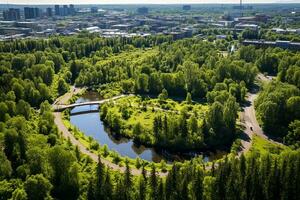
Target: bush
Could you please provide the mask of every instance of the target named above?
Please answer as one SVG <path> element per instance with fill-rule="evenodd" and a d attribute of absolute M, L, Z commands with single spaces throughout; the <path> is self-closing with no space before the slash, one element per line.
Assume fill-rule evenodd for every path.
<path fill-rule="evenodd" d="M 240 151 L 242 146 L 241 139 L 238 139 L 234 141 L 231 148 L 231 153 L 236 154 Z"/>
<path fill-rule="evenodd" d="M 142 165 L 143 164 L 141 159 L 138 157 L 136 159 L 135 165 L 138 170 Z"/>
<path fill-rule="evenodd" d="M 109 150 L 107 145 L 105 144 L 104 143 L 103 150 L 103 156 L 106 157 L 109 155 Z"/>
<path fill-rule="evenodd" d="M 116 165 L 117 164 L 121 161 L 121 157 L 120 156 L 117 152 L 113 151 L 111 154 L 111 156 L 113 157 L 113 161 Z"/>
<path fill-rule="evenodd" d="M 95 150 L 97 151 L 100 147 L 99 143 L 95 141 L 92 141 L 90 144 L 90 149 Z"/>
<path fill-rule="evenodd" d="M 51 134 L 48 136 L 47 143 L 48 143 L 52 146 L 54 146 L 56 144 L 57 136 L 53 134 Z"/>
<path fill-rule="evenodd" d="M 165 160 L 161 160 L 160 165 L 162 171 L 165 172 L 167 171 L 167 166 Z"/>

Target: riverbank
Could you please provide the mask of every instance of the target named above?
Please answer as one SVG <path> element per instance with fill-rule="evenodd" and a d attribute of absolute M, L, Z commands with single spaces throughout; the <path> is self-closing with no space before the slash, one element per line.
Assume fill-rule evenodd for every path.
<path fill-rule="evenodd" d="M 76 139 L 74 135 L 70 132 L 64 123 L 61 112 L 53 112 L 54 117 L 54 121 L 61 133 L 63 137 L 71 142 L 74 146 L 78 146 L 79 150 L 84 154 L 90 157 L 93 161 L 98 162 L 98 154 L 93 152 L 88 149 L 88 148 L 89 147 L 79 140 Z M 81 92 L 82 92 L 83 88 L 76 88 L 72 87 L 70 91 L 61 97 L 57 99 L 53 105 L 54 107 L 57 105 L 61 105 L 69 101 L 73 94 L 77 94 Z M 103 163 L 111 169 L 117 171 L 115 170 L 119 171 L 124 172 L 126 168 L 123 166 L 118 165 L 109 160 L 105 159 L 106 158 L 101 157 L 101 162 Z M 134 175 L 139 175 L 143 172 L 139 169 L 131 167 L 131 173 Z M 166 176 L 167 172 L 164 172 L 160 171 L 162 172 L 156 172 L 161 176 Z M 107 101 L 115 99 L 116 98 L 111 98 L 113 99 L 107 99 L 103 102 Z"/>
<path fill-rule="evenodd" d="M 75 136 L 71 133 L 70 132 L 64 124 L 63 121 L 62 117 L 60 112 L 54 112 L 55 122 L 55 123 L 60 131 L 61 131 L 62 135 L 65 139 L 69 139 L 71 143 L 75 146 L 79 146 L 78 147 L 81 152 L 82 153 L 90 157 L 93 161 L 98 162 L 98 155 L 88 150 L 86 146 L 81 142 L 75 138 Z M 124 172 L 126 168 L 113 163 L 110 161 L 103 158 L 101 158 L 101 162 L 113 170 L 117 170 L 123 172 Z M 139 175 L 143 172 L 140 170 L 135 168 L 131 168 L 131 173 L 134 175 Z M 166 173 L 160 172 L 158 173 L 162 176 L 166 175 Z"/>
<path fill-rule="evenodd" d="M 249 91 L 247 99 L 248 105 L 244 106 L 241 119 L 243 124 L 245 128 L 243 133 L 247 136 L 241 139 L 241 149 L 238 153 L 239 157 L 242 153 L 246 154 L 249 150 L 251 148 L 253 135 L 257 132 L 264 138 L 273 142 L 269 138 L 265 136 L 257 121 L 255 116 L 254 101 L 257 96 L 258 91 Z M 63 121 L 61 113 L 55 111 L 54 115 L 56 124 L 58 128 L 62 133 L 62 136 L 67 139 L 70 138 L 71 144 L 78 146 L 81 152 L 89 156 L 96 162 L 98 162 L 98 154 L 88 150 L 89 147 L 79 140 L 77 140 L 73 134 L 68 130 Z M 72 96 L 79 93 L 83 91 L 82 88 L 76 88 L 72 87 L 70 92 L 60 97 L 55 101 L 54 105 L 65 104 L 69 101 Z M 111 161 L 101 157 L 101 161 L 109 167 L 114 170 L 124 171 L 125 170 L 124 166 L 120 166 L 116 164 Z M 132 167 L 132 172 L 135 176 L 141 174 L 141 170 Z M 270 78 L 266 78 L 262 75 L 260 73 L 257 77 L 265 82 L 270 81 Z M 205 168 L 209 169 L 212 163 L 206 163 Z M 162 176 L 164 176 L 168 173 L 160 172 L 158 173 Z M 227 155 L 231 157 L 231 153 Z M 223 160 L 221 159 L 216 162 Z M 105 100 L 109 101 L 110 99 Z M 255 130 L 252 128 L 255 127 Z"/>

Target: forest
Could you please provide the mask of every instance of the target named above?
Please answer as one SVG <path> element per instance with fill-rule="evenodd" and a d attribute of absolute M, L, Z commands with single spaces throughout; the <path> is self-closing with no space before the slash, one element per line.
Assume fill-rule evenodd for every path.
<path fill-rule="evenodd" d="M 256 49 L 252 47 L 242 47 L 236 52 L 224 55 L 215 43 L 194 38 L 175 41 L 166 36 L 154 36 L 143 38 L 100 38 L 95 35 L 83 33 L 75 36 L 62 36 L 45 39 L 29 39 L 0 42 L 0 200 L 53 199 L 160 199 L 164 200 L 179 199 L 206 199 L 298 199 L 300 190 L 300 155 L 298 150 L 300 141 L 299 110 L 300 63 L 299 53 L 280 49 Z M 119 93 L 132 93 L 138 96 L 154 96 L 153 101 L 162 102 L 163 109 L 180 111 L 180 114 L 173 115 L 157 111 L 149 127 L 142 124 L 133 126 L 130 134 L 138 135 L 135 140 L 160 142 L 169 147 L 183 144 L 181 148 L 192 148 L 207 145 L 214 148 L 225 145 L 231 145 L 239 136 L 237 121 L 238 113 L 245 102 L 247 93 L 255 83 L 255 77 L 260 72 L 276 76 L 276 80 L 267 85 L 262 85 L 262 90 L 255 104 L 259 121 L 267 132 L 280 138 L 288 148 L 277 153 L 253 151 L 238 156 L 231 154 L 218 161 L 205 165 L 201 156 L 181 163 L 174 163 L 166 175 L 161 176 L 153 163 L 148 171 L 141 162 L 141 175 L 132 175 L 132 167 L 126 160 L 124 172 L 112 170 L 103 163 L 101 155 L 97 164 L 88 156 L 80 152 L 79 148 L 63 138 L 55 123 L 51 105 L 57 97 L 69 91 L 70 85 L 85 86 L 96 90 L 103 89 L 115 94 L 116 87 Z M 117 124 L 129 116 L 127 111 L 116 109 L 117 117 L 108 117 L 110 108 L 103 106 L 100 111 L 103 118 L 111 118 L 106 123 L 116 125 L 116 131 L 125 130 Z M 176 108 L 169 107 L 175 97 L 183 99 L 181 103 L 175 102 Z M 151 141 L 147 137 L 147 131 L 151 131 Z M 145 105 L 147 112 L 153 112 Z M 146 131 L 150 126 L 154 129 Z"/>
<path fill-rule="evenodd" d="M 282 51 L 280 48 L 262 50 L 251 47 L 245 47 L 239 50 L 245 52 L 240 54 L 247 62 L 255 62 L 260 71 L 276 77 L 270 84 L 262 86 L 263 90 L 256 101 L 255 105 L 257 112 L 257 116 L 265 131 L 287 144 L 292 146 L 295 148 L 299 148 L 300 136 L 299 127 L 300 111 L 299 113 L 300 103 L 299 91 L 300 83 L 300 61 L 299 63 L 300 56 L 299 52 Z"/>

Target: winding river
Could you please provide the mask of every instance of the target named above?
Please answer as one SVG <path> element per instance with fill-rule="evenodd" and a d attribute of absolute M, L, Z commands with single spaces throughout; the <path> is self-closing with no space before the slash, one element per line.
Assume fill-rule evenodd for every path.
<path fill-rule="evenodd" d="M 132 139 L 124 138 L 125 137 L 118 138 L 114 137 L 110 132 L 108 128 L 105 127 L 99 116 L 98 105 L 89 106 L 84 106 L 76 107 L 71 110 L 71 114 L 70 119 L 71 123 L 77 127 L 85 134 L 93 138 L 97 141 L 102 145 L 106 144 L 110 150 L 113 150 L 117 152 L 122 156 L 126 156 L 134 159 L 138 157 L 148 161 L 159 162 L 163 159 L 168 163 L 172 163 L 174 160 L 181 161 L 185 159 L 189 159 L 193 156 L 198 155 L 203 155 L 204 162 L 206 162 L 221 158 L 226 152 L 219 152 L 191 153 L 187 155 L 183 155 L 178 153 L 173 153 L 153 148 L 146 147 L 142 145 L 138 146 L 133 143 Z M 78 99 L 75 103 L 100 100 L 98 93 L 92 92 L 87 92 Z"/>

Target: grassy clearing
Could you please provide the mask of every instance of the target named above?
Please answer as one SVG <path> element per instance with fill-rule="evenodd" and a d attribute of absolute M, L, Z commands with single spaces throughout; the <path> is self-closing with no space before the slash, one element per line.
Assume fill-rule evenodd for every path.
<path fill-rule="evenodd" d="M 126 120 L 123 121 L 129 129 L 134 125 L 138 123 L 142 124 L 147 130 L 152 130 L 153 126 L 153 120 L 156 114 L 171 113 L 178 115 L 184 108 L 190 113 L 197 113 L 199 120 L 201 125 L 205 116 L 209 109 L 209 106 L 205 104 L 199 104 L 189 105 L 184 101 L 180 102 L 169 99 L 162 101 L 156 98 L 151 98 L 153 99 L 147 98 L 143 99 L 138 96 L 132 96 L 130 97 L 124 98 L 116 100 L 112 106 L 110 106 L 109 110 L 115 113 L 120 113 L 121 108 L 124 107 L 128 108 L 130 113 L 130 117 Z"/>
<path fill-rule="evenodd" d="M 252 145 L 250 149 L 250 152 L 257 152 L 261 154 L 265 154 L 269 153 L 274 154 L 278 154 L 284 151 L 289 151 L 290 149 L 289 147 L 282 145 L 277 144 L 267 140 L 257 135 L 254 135 L 252 139 Z"/>

